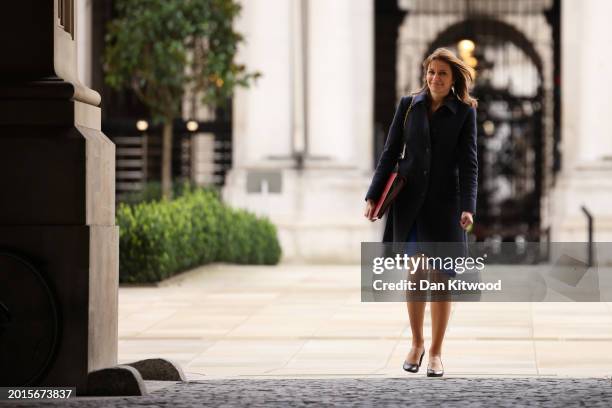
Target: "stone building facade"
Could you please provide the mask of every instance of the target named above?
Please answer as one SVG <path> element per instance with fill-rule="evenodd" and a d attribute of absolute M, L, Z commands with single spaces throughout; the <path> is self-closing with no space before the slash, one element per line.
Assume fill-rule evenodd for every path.
<path fill-rule="evenodd" d="M 588 224 L 581 208 L 586 207 L 594 216 L 596 242 L 612 239 L 612 211 L 608 203 L 612 197 L 612 124 L 605 120 L 612 107 L 605 90 L 612 77 L 608 74 L 612 60 L 605 52 L 609 30 L 606 18 L 612 11 L 612 4 L 605 0 L 434 0 L 243 0 L 242 11 L 237 27 L 247 40 L 238 53 L 240 61 L 263 74 L 254 87 L 236 90 L 232 112 L 232 169 L 226 176 L 223 197 L 229 204 L 269 216 L 278 227 L 286 260 L 317 262 L 353 262 L 359 260 L 361 241 L 378 241 L 382 223 L 368 223 L 363 217 L 364 195 L 398 98 L 420 86 L 421 61 L 434 46 L 456 47 L 460 38 L 476 38 L 476 56 L 484 69 L 478 73 L 487 87 L 480 87 L 479 133 L 500 132 L 499 140 L 482 136 L 483 158 L 481 190 L 488 201 L 479 202 L 480 237 L 547 239 L 554 241 L 586 241 Z M 504 162 L 490 150 L 505 140 L 514 140 L 514 163 L 510 179 L 492 175 L 497 161 Z M 499 122 L 492 119 L 499 101 L 519 104 L 519 127 L 510 108 L 509 117 Z M 195 150 L 194 166 L 211 160 L 201 142 Z M 82 22 L 91 19 L 92 0 L 79 1 Z M 87 84 L 91 62 L 85 57 L 80 57 L 81 80 Z M 85 48 L 91 35 L 86 28 L 78 33 Z M 513 207 L 518 216 L 501 220 Z M 208 112 L 201 110 L 196 114 L 206 118 Z M 187 101 L 185 111 L 195 112 Z"/>

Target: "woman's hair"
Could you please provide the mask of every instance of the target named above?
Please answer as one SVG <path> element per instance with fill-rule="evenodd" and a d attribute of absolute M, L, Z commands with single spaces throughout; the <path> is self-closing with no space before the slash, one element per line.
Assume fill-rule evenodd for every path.
<path fill-rule="evenodd" d="M 423 85 L 417 92 L 427 91 L 429 95 L 429 89 L 427 83 L 427 73 L 430 63 L 434 60 L 446 62 L 451 67 L 454 84 L 454 92 L 459 99 L 466 104 L 472 107 L 477 107 L 477 100 L 469 95 L 469 88 L 474 79 L 474 73 L 473 69 L 460 59 L 451 51 L 445 48 L 438 48 L 424 60 L 422 65 L 424 70 Z"/>

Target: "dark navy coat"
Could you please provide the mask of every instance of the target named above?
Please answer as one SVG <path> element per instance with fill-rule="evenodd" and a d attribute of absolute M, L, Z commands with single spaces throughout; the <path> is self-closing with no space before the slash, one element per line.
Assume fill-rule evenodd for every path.
<path fill-rule="evenodd" d="M 407 178 L 407 183 L 389 210 L 383 242 L 406 242 L 413 223 L 416 228 L 418 242 L 466 242 L 466 234 L 459 224 L 461 211 L 476 212 L 477 181 L 478 177 L 476 109 L 462 102 L 451 92 L 430 120 L 428 116 L 428 101 L 426 91 L 413 95 L 402 98 L 395 113 L 382 154 L 377 165 L 366 199 L 378 199 L 392 170 L 397 162 L 405 139 L 407 144 L 405 158 L 399 161 L 399 173 Z M 411 102 L 413 106 L 404 125 L 405 114 Z"/>

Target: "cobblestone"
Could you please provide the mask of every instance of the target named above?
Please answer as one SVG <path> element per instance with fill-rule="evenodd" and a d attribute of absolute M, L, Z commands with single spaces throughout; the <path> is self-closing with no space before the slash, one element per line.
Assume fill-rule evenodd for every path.
<path fill-rule="evenodd" d="M 59 402 L 27 401 L 17 404 L 0 403 L 0 407 L 8 406 L 23 407 L 50 407 L 54 406 L 79 407 L 215 407 L 284 407 L 329 406 L 347 407 L 362 406 L 396 406 L 497 407 L 533 406 L 538 407 L 570 407 L 575 406 L 612 407 L 612 384 L 610 378 L 443 378 L 439 379 L 421 378 L 353 378 L 349 379 L 232 379 L 197 381 L 177 383 L 155 391 L 144 397 L 80 398 Z"/>

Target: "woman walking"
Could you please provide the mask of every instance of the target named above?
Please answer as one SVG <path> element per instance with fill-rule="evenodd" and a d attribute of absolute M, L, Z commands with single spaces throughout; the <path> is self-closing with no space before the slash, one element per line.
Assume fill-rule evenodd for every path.
<path fill-rule="evenodd" d="M 366 199 L 365 216 L 373 222 L 375 204 L 381 195 L 387 180 L 395 165 L 399 163 L 399 172 L 407 178 L 407 184 L 397 197 L 389 210 L 383 242 L 458 242 L 465 249 L 467 245 L 466 230 L 472 225 L 476 207 L 477 184 L 478 174 L 476 134 L 476 100 L 469 95 L 469 88 L 474 78 L 472 70 L 449 50 L 440 47 L 425 59 L 423 66 L 425 72 L 422 89 L 413 94 L 402 98 L 395 113 L 383 151 L 376 168 Z M 443 341 L 451 309 L 451 301 L 431 301 L 432 341 L 429 347 L 427 376 L 441 377 L 444 371 L 441 359 Z M 418 372 L 425 352 L 423 326 L 426 301 L 408 301 L 407 305 L 412 335 L 412 346 L 403 364 L 404 371 Z M 397 162 L 405 145 L 405 157 Z"/>

